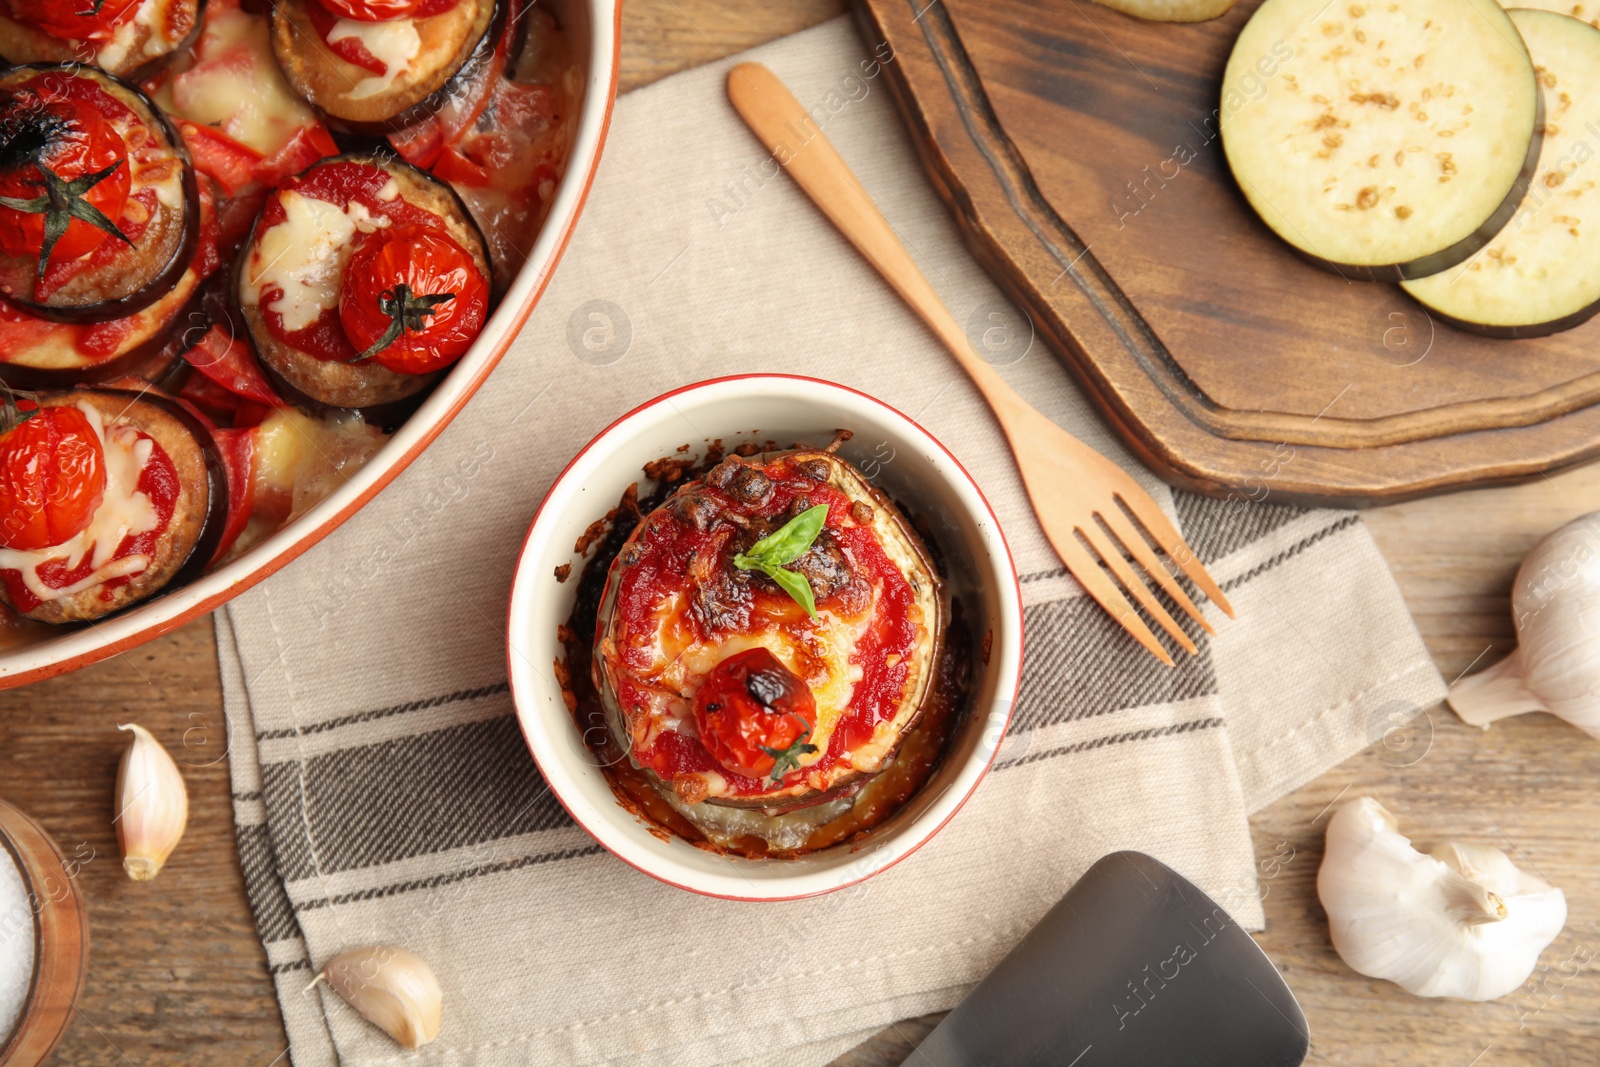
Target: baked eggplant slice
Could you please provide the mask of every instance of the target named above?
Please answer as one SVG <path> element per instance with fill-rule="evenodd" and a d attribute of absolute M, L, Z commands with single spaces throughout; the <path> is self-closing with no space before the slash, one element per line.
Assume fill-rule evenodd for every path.
<path fill-rule="evenodd" d="M 273 6 L 271 31 L 274 54 L 288 82 L 325 117 L 330 126 L 346 132 L 382 136 L 406 126 L 450 94 L 454 80 L 475 68 L 492 53 L 506 16 L 505 0 L 438 0 L 402 5 L 419 11 L 419 16 L 373 21 L 343 16 L 338 9 L 366 7 L 347 0 L 279 0 Z"/>
<path fill-rule="evenodd" d="M 799 450 L 727 459 L 674 494 L 635 528 L 609 573 L 595 636 L 594 677 L 616 742 L 690 818 L 701 804 L 760 809 L 769 816 L 792 813 L 847 796 L 887 764 L 922 713 L 931 694 L 948 612 L 945 592 L 927 551 L 895 506 L 852 466 L 829 451 Z"/>
<path fill-rule="evenodd" d="M 1328 4 L 1323 0 L 1266 0 L 1237 39 L 1223 79 L 1220 128 L 1228 163 L 1252 207 L 1274 232 L 1311 261 L 1350 278 L 1391 281 L 1428 276 L 1462 262 L 1482 248 L 1509 221 L 1529 186 L 1540 155 L 1543 104 L 1533 63 L 1514 25 L 1495 0 L 1407 0 L 1403 3 Z"/>
<path fill-rule="evenodd" d="M 471 342 L 486 316 L 491 268 L 485 241 L 460 199 L 448 185 L 399 160 L 365 155 L 346 155 L 325 159 L 284 184 L 267 198 L 237 264 L 236 291 L 241 317 L 260 362 L 288 395 L 331 407 L 373 410 L 399 404 L 427 390 Z M 409 274 L 404 278 L 378 273 L 369 253 L 381 247 L 402 251 L 440 246 L 450 247 L 462 262 L 458 285 L 425 287 Z M 387 346 L 362 334 L 360 349 L 352 343 L 351 330 L 358 328 L 349 297 L 356 290 L 373 290 L 371 313 L 383 314 L 380 303 L 391 311 L 387 322 L 398 325 Z M 435 355 L 450 356 L 444 360 L 411 360 L 414 345 L 433 340 L 439 327 L 449 334 Z"/>
<path fill-rule="evenodd" d="M 1432 313 L 1466 330 L 1503 338 L 1543 336 L 1579 325 L 1600 311 L 1600 189 L 1588 169 L 1595 150 L 1590 139 L 1600 127 L 1600 29 L 1566 15 L 1540 10 L 1512 10 L 1509 14 L 1525 40 L 1541 74 L 1547 97 L 1546 135 L 1540 168 L 1514 219 L 1485 248 L 1467 262 L 1432 276 L 1405 282 L 1402 287 Z"/>
<path fill-rule="evenodd" d="M 198 186 L 183 142 L 150 101 L 134 87 L 107 74 L 81 66 L 39 64 L 0 72 L 0 294 L 9 304 L 44 319 L 71 324 L 98 323 L 127 318 L 168 296 L 192 264 L 201 229 Z"/>
<path fill-rule="evenodd" d="M 190 315 L 197 311 L 198 272 L 188 272 L 165 298 L 125 319 L 90 325 L 72 325 L 44 320 L 0 302 L 0 381 L 11 387 L 30 390 L 67 388 L 74 385 L 106 382 L 132 373 L 152 380 L 182 355 L 174 341 L 179 333 L 195 324 Z"/>
<path fill-rule="evenodd" d="M 206 427 L 177 404 L 154 394 L 105 389 L 72 391 L 40 397 L 40 412 L 0 437 L 0 460 L 7 472 L 0 503 L 0 599 L 24 617 L 52 624 L 95 620 L 147 598 L 203 567 L 212 555 L 227 512 L 226 479 L 221 457 Z"/>
<path fill-rule="evenodd" d="M 191 44 L 200 31 L 205 0 L 103 0 L 99 3 L 62 0 L 11 0 L 0 3 L 0 57 L 13 64 L 48 62 L 89 64 L 136 81 L 152 75 Z"/>

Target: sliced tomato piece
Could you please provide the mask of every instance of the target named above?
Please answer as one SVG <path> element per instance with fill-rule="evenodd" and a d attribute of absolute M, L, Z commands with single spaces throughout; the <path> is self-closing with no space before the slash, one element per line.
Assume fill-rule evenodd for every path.
<path fill-rule="evenodd" d="M 389 21 L 400 18 L 423 18 L 443 13 L 456 7 L 460 0 L 312 0 L 311 6 L 321 5 L 331 12 L 353 20 L 373 22 Z"/>
<path fill-rule="evenodd" d="M 233 424 L 239 407 L 243 402 L 239 397 L 202 375 L 189 375 L 174 397 L 209 427 L 214 427 L 220 423 Z"/>
<path fill-rule="evenodd" d="M 441 151 L 432 169 L 435 176 L 450 183 L 478 187 L 488 186 L 492 182 L 488 171 L 462 154 L 455 146 L 446 146 Z"/>
<path fill-rule="evenodd" d="M 358 37 L 348 36 L 336 40 L 329 40 L 329 35 L 338 20 L 343 16 L 332 11 L 315 0 L 306 3 L 306 11 L 315 32 L 322 42 L 334 55 L 356 66 L 381 76 L 388 73 L 387 65 L 373 54 Z"/>
<path fill-rule="evenodd" d="M 274 186 L 285 178 L 299 173 L 322 159 L 339 154 L 340 150 L 329 131 L 320 123 L 297 130 L 279 150 L 261 161 L 256 176 L 266 184 Z"/>
<path fill-rule="evenodd" d="M 231 335 L 220 326 L 213 326 L 196 345 L 184 354 L 184 359 L 203 375 L 235 397 L 272 407 L 285 407 L 285 402 L 267 381 L 245 342 Z"/>
<path fill-rule="evenodd" d="M 221 537 L 212 559 L 213 563 L 224 556 L 232 547 L 247 525 L 255 510 L 255 445 L 256 431 L 253 427 L 246 429 L 215 429 L 211 431 L 223 459 L 228 491 L 228 512 Z"/>
<path fill-rule="evenodd" d="M 213 127 L 185 121 L 179 123 L 179 129 L 197 170 L 215 179 L 227 196 L 232 197 L 250 185 L 255 179 L 263 157 L 259 153 L 235 140 Z"/>
<path fill-rule="evenodd" d="M 445 132 L 437 116 L 431 114 L 424 119 L 388 136 L 389 143 L 401 157 L 413 165 L 423 169 L 432 169 L 440 157 L 445 145 Z"/>

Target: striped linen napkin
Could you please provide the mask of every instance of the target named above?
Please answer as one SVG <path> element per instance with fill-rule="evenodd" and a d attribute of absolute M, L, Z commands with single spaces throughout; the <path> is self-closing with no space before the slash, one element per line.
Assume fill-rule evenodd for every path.
<path fill-rule="evenodd" d="M 1205 500 L 1169 490 L 1132 461 L 970 258 L 914 161 L 872 57 L 846 21 L 836 21 L 749 54 L 772 67 L 816 113 L 959 318 L 972 322 L 1008 380 L 1056 420 L 1132 470 L 1171 512 L 1240 612 L 1175 669 L 1160 667 L 1079 592 L 1038 531 L 997 427 L 952 361 L 766 157 L 724 102 L 725 63 L 673 77 L 621 100 L 608 153 L 564 265 L 510 354 L 463 414 L 407 473 L 323 544 L 217 615 L 239 843 L 246 880 L 285 1014 L 294 1065 L 626 1064 L 817 1067 L 897 1019 L 953 1006 L 1098 856 L 1125 847 L 1155 854 L 1225 902 L 1244 926 L 1261 927 L 1247 814 L 1314 777 L 1445 692 L 1368 533 L 1352 513 Z M 615 860 L 574 825 L 544 786 L 520 736 L 507 690 L 503 626 L 514 557 L 543 491 L 581 445 L 621 412 L 674 386 L 731 372 L 761 370 L 829 377 L 874 394 L 916 418 L 958 456 L 993 501 L 1022 571 L 1027 634 L 1023 691 L 996 770 L 937 839 L 898 866 L 854 888 L 804 902 L 749 904 L 706 899 L 661 884 Z M 432 962 L 446 993 L 438 1042 L 405 1054 L 310 977 L 335 952 L 374 942 L 402 943 Z"/>

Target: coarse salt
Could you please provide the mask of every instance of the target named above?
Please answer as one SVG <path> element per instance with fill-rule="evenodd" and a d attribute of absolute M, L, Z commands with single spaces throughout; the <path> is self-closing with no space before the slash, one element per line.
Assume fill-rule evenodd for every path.
<path fill-rule="evenodd" d="M 36 949 L 36 930 L 32 907 L 22 874 L 8 849 L 0 846 L 0 1046 L 8 1038 L 19 1021 L 30 989 Z"/>

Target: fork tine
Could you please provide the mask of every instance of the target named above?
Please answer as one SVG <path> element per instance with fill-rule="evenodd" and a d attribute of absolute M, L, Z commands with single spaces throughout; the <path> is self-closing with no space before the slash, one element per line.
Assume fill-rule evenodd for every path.
<path fill-rule="evenodd" d="M 1220 588 L 1153 499 L 1141 496 L 1131 499 L 1121 491 L 1114 496 L 1140 523 L 1173 561 L 1177 563 L 1194 583 L 1230 618 L 1235 617 L 1235 612 Z"/>
<path fill-rule="evenodd" d="M 1208 634 L 1215 634 L 1215 630 L 1179 584 L 1162 565 L 1145 538 L 1119 508 L 1113 507 L 1095 514 L 1105 523 L 1113 535 L 1134 557 L 1147 574 Z"/>
<path fill-rule="evenodd" d="M 1100 529 L 1091 523 L 1078 529 L 1079 534 L 1086 540 L 1124 587 L 1145 610 L 1190 655 L 1196 654 L 1198 648 L 1134 572 L 1115 545 Z"/>
<path fill-rule="evenodd" d="M 1112 618 L 1121 625 L 1150 652 L 1169 667 L 1174 666 L 1174 661 L 1136 611 L 1120 593 L 1115 583 L 1106 575 L 1097 562 L 1075 538 L 1068 537 L 1058 540 L 1052 536 L 1051 543 L 1069 571 Z"/>

